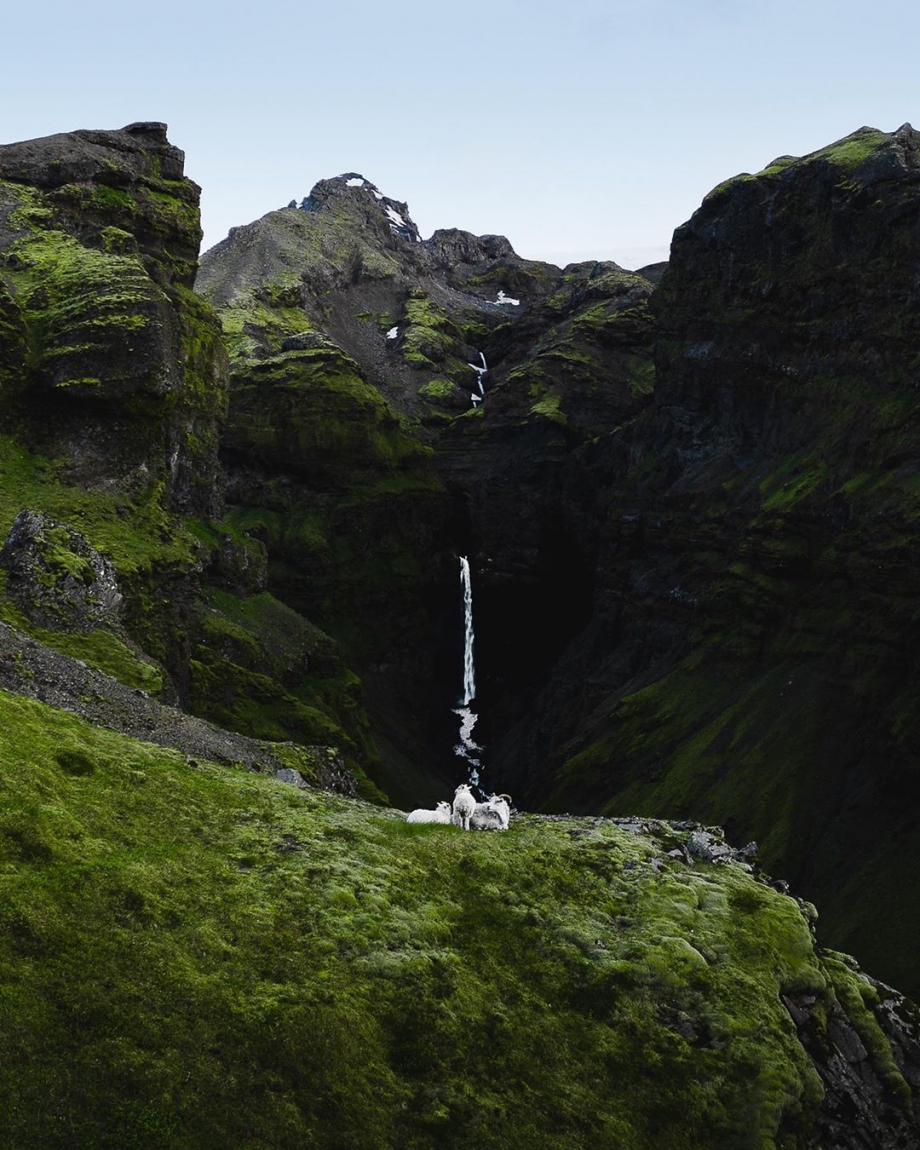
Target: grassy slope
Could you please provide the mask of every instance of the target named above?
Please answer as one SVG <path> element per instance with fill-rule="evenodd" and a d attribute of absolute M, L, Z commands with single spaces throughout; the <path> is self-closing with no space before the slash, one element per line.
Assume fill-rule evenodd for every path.
<path fill-rule="evenodd" d="M 843 965 L 818 959 L 799 905 L 734 868 L 666 862 L 660 874 L 647 861 L 662 847 L 610 825 L 521 821 L 505 836 L 468 834 L 445 827 L 410 827 L 392 813 L 205 764 L 193 767 L 177 754 L 123 738 L 36 703 L 0 693 L 0 1058 L 0 1143 L 12 1147 L 387 1147 L 474 1146 L 763 1147 L 800 1145 L 793 1133 L 821 1096 L 821 1085 L 778 995 L 811 992 L 829 1004 L 834 981 L 896 1096 L 904 1088 L 862 998 L 874 993 Z"/>

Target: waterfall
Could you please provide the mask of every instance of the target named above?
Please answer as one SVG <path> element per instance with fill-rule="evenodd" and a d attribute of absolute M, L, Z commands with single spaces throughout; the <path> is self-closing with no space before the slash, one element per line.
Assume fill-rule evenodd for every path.
<path fill-rule="evenodd" d="M 464 607 L 464 647 L 463 670 L 463 694 L 462 705 L 467 706 L 475 697 L 474 633 L 472 607 L 472 589 L 469 562 L 465 556 L 461 556 L 459 560 L 460 564 L 460 578 L 463 591 Z"/>
<path fill-rule="evenodd" d="M 478 754 L 483 748 L 473 740 L 472 735 L 478 716 L 470 705 L 475 699 L 475 679 L 473 607 L 472 586 L 469 563 L 465 556 L 459 557 L 460 579 L 463 594 L 464 616 L 463 691 L 460 706 L 453 711 L 461 718 L 458 743 L 453 750 L 469 764 L 469 782 L 478 786 L 481 761 Z"/>
<path fill-rule="evenodd" d="M 480 351 L 481 366 L 476 364 L 468 363 L 468 366 L 476 373 L 478 393 L 474 392 L 470 394 L 474 406 L 478 405 L 484 396 L 483 376 L 488 372 L 488 365 L 484 353 Z"/>

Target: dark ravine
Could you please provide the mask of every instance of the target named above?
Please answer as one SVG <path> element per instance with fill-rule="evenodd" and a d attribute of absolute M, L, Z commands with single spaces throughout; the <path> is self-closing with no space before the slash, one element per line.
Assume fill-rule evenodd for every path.
<path fill-rule="evenodd" d="M 502 1081 L 531 1099 L 534 1146 L 593 1145 L 863 1150 L 920 1143 L 920 1022 L 905 993 L 917 995 L 920 714 L 917 617 L 920 331 L 913 269 L 920 246 L 920 133 L 864 129 L 816 153 L 726 181 L 675 234 L 670 263 L 632 272 L 602 261 L 560 268 L 519 258 L 506 238 L 444 229 L 423 241 L 407 208 L 355 172 L 320 181 L 306 197 L 238 229 L 199 260 L 198 193 L 161 123 L 0 146 L 0 796 L 0 868 L 14 880 L 0 984 L 24 985 L 44 970 L 58 1012 L 37 1021 L 28 995 L 0 1021 L 0 1056 L 48 1066 L 9 1111 L 11 1146 L 124 1145 L 191 1147 L 218 1135 L 226 1145 L 334 1145 L 330 1115 L 349 1114 L 344 1145 L 517 1145 Z M 422 828 L 412 837 L 394 812 L 317 792 L 426 806 L 461 780 L 453 752 L 463 636 L 456 556 L 469 555 L 475 587 L 479 726 L 486 787 L 511 791 L 526 815 L 498 838 Z M 78 949 L 90 947 L 121 1001 L 155 1000 L 145 974 L 120 963 L 153 947 L 180 1009 L 171 1035 L 199 1086 L 173 1082 L 162 1034 L 143 1012 L 113 1022 L 84 971 L 73 987 L 73 1028 L 59 993 Z M 83 1126 L 72 1126 L 63 1062 L 83 1018 L 96 1075 Z M 82 926 L 66 910 L 81 844 L 109 886 Z M 330 1068 L 364 1085 L 346 1102 L 302 1040 L 321 1017 Z M 226 1062 L 246 1104 L 223 1113 L 216 1067 Z M 560 1059 L 541 1055 L 535 1018 L 547 1023 Z M 210 923 L 199 940 L 178 931 L 180 913 Z M 453 1026 L 465 1011 L 474 1016 L 475 1051 Z M 481 1007 L 472 988 L 492 985 L 502 1008 Z M 487 1096 L 496 1125 L 483 1125 L 470 1100 Z M 122 1104 L 125 1076 L 136 1072 L 137 1109 Z M 162 823 L 172 786 L 188 809 Z M 200 1085 L 209 1117 L 202 1128 L 193 1103 Z M 581 1097 L 587 1064 L 600 1092 Z M 119 938 L 111 956 L 89 938 Z M 33 911 L 33 887 L 55 911 Z M 59 1108 L 29 1109 L 46 1092 Z"/>
<path fill-rule="evenodd" d="M 911 301 L 916 294 L 910 254 L 920 242 L 917 135 L 909 126 L 889 135 L 865 129 L 801 161 L 785 158 L 756 175 L 728 180 L 675 235 L 670 264 L 651 303 L 657 327 L 655 402 L 631 426 L 574 453 L 552 498 L 577 539 L 572 554 L 587 557 L 594 602 L 586 627 L 569 632 L 570 645 L 495 749 L 509 772 L 506 782 L 535 801 L 708 817 L 761 842 L 768 863 L 821 905 L 828 938 L 867 957 L 889 979 L 917 992 L 914 941 L 920 906 L 910 875 L 920 842 L 915 814 L 918 793 L 917 621 L 913 603 L 917 582 L 916 480 L 920 468 L 915 367 L 920 340 Z"/>

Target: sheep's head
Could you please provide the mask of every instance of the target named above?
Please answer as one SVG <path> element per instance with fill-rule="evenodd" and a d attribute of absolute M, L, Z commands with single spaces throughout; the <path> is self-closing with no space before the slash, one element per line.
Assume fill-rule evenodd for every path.
<path fill-rule="evenodd" d="M 442 800 L 437 803 L 437 810 L 442 810 L 448 813 L 451 809 L 451 805 L 447 802 Z"/>
<path fill-rule="evenodd" d="M 491 804 L 506 802 L 510 807 L 512 804 L 512 800 L 510 795 L 503 793 L 499 794 L 491 794 L 489 801 Z"/>
<path fill-rule="evenodd" d="M 455 791 L 455 795 L 459 796 L 462 793 L 471 793 L 471 789 L 469 784 L 460 784 Z"/>

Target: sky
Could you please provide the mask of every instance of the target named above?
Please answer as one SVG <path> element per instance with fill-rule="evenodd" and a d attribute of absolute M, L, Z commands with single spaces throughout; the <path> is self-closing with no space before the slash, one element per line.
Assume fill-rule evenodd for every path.
<path fill-rule="evenodd" d="M 805 155 L 865 125 L 892 131 L 908 120 L 920 127 L 920 4 L 906 0 L 387 0 L 269 0 L 243 5 L 231 0 L 66 0 L 10 5 L 3 18 L 3 64 L 0 70 L 0 143 L 82 128 L 117 128 L 138 120 L 167 121 L 170 140 L 186 152 L 186 173 L 202 186 L 204 249 L 220 241 L 229 230 L 308 194 L 315 181 L 346 172 L 360 172 L 390 197 L 405 201 L 424 238 L 441 226 L 506 235 L 521 256 L 558 263 L 610 258 L 630 269 L 667 258 L 671 235 L 716 184 L 740 171 L 757 171 L 781 154 Z"/>

